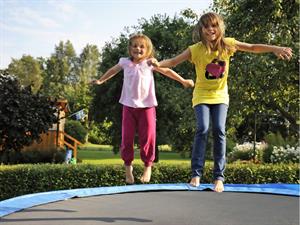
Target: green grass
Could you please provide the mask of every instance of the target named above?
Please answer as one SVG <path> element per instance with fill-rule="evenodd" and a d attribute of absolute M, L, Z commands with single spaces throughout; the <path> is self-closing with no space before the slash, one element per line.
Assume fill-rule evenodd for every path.
<path fill-rule="evenodd" d="M 78 151 L 78 157 L 82 162 L 80 163 L 87 164 L 111 164 L 122 165 L 123 163 L 119 153 L 115 155 L 112 151 L 112 147 L 108 145 L 102 145 L 84 144 L 86 145 L 81 146 L 79 150 Z M 190 164 L 190 159 L 188 158 L 182 158 L 178 153 L 172 152 L 168 150 L 169 151 L 160 151 L 159 154 L 159 163 L 161 164 L 165 163 L 166 164 Z M 139 150 L 135 150 L 135 159 L 133 163 L 136 164 L 143 164 L 141 160 L 140 159 Z"/>

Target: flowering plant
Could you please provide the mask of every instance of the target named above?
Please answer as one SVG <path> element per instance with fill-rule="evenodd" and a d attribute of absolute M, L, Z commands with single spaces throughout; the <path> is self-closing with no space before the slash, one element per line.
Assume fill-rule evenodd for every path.
<path fill-rule="evenodd" d="M 267 143 L 263 142 L 255 142 L 255 152 L 254 149 L 254 142 L 246 142 L 242 144 L 236 144 L 236 145 L 233 149 L 233 151 L 228 154 L 228 157 L 230 161 L 243 160 L 249 160 L 253 159 L 257 160 L 260 153 L 268 147 Z"/>
<path fill-rule="evenodd" d="M 270 158 L 272 163 L 279 163 L 283 162 L 285 163 L 292 162 L 294 163 L 299 162 L 300 158 L 300 148 L 299 146 L 295 147 L 292 147 L 289 145 L 284 146 L 286 147 L 280 146 L 279 147 L 275 146 L 274 145 L 273 150 Z"/>

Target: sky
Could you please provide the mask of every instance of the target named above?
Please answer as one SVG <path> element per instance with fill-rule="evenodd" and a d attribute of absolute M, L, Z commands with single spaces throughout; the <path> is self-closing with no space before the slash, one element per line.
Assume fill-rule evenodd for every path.
<path fill-rule="evenodd" d="M 154 15 L 158 14 L 172 16 L 179 15 L 182 10 L 190 8 L 198 14 L 202 14 L 212 4 L 212 0 L 0 0 L 0 69 L 6 69 L 12 58 L 19 59 L 24 55 L 30 55 L 34 57 L 42 57 L 49 58 L 54 51 L 55 47 L 61 41 L 65 41 L 70 40 L 78 56 L 87 44 L 97 45 L 100 51 L 106 42 L 111 42 L 114 38 L 118 38 L 125 28 L 134 26 L 139 24 L 139 20 L 143 18 L 148 20 Z"/>

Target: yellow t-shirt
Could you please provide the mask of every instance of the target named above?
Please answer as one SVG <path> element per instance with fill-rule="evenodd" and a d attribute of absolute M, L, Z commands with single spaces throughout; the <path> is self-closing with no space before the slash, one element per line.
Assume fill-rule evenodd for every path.
<path fill-rule="evenodd" d="M 201 103 L 206 104 L 219 104 L 223 103 L 229 105 L 229 100 L 227 82 L 229 67 L 229 59 L 234 53 L 227 54 L 224 51 L 218 60 L 218 51 L 215 51 L 208 54 L 205 46 L 200 42 L 190 46 L 189 47 L 191 54 L 191 62 L 195 65 L 196 75 L 196 80 L 192 98 L 193 107 Z M 225 41 L 228 45 L 233 46 L 235 45 L 235 38 L 225 38 Z"/>

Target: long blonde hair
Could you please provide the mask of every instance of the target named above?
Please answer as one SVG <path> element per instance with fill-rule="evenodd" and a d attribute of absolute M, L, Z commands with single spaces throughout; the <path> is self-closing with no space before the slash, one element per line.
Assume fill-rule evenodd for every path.
<path fill-rule="evenodd" d="M 209 54 L 213 51 L 218 50 L 219 54 L 219 58 L 221 56 L 223 52 L 228 53 L 233 52 L 235 51 L 234 47 L 227 45 L 224 40 L 225 38 L 225 26 L 223 18 L 218 14 L 217 13 L 209 12 L 210 13 L 203 14 L 196 25 L 193 32 L 193 41 L 196 43 L 201 41 L 203 43 L 207 50 L 208 54 Z M 209 42 L 204 36 L 203 32 L 203 28 L 207 27 L 208 25 L 212 25 L 216 26 L 219 35 L 216 39 L 214 43 Z"/>
<path fill-rule="evenodd" d="M 150 58 L 154 57 L 155 53 L 151 39 L 147 36 L 143 34 L 139 33 L 135 34 L 130 35 L 128 43 L 128 52 L 131 58 L 130 51 L 130 46 L 132 45 L 132 41 L 136 39 L 140 39 L 144 40 L 147 48 L 146 57 L 146 58 Z"/>

